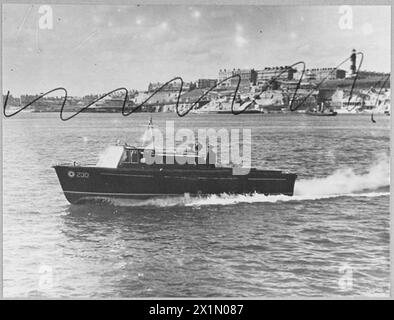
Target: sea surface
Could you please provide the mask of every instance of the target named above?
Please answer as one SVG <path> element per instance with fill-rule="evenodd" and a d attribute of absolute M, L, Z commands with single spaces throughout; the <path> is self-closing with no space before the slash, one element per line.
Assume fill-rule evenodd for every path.
<path fill-rule="evenodd" d="M 175 114 L 152 114 L 154 125 L 163 129 L 167 120 L 172 120 L 177 128 L 251 128 L 253 165 L 261 168 L 286 170 L 298 174 L 294 196 L 234 195 L 227 194 L 197 198 L 184 197 L 141 201 L 116 200 L 101 204 L 71 205 L 65 199 L 52 165 L 63 161 L 96 162 L 104 149 L 118 140 L 139 144 L 151 114 L 134 114 L 125 118 L 120 114 L 81 114 L 67 122 L 60 121 L 58 113 L 23 113 L 10 118 L 3 118 L 3 287 L 5 297 L 78 297 L 98 298 L 121 297 L 252 297 L 389 296 L 389 167 L 390 121 L 386 115 L 375 116 L 376 123 L 372 123 L 368 115 L 339 115 L 335 117 L 314 117 L 301 114 L 207 115 L 191 114 L 179 119 Z"/>

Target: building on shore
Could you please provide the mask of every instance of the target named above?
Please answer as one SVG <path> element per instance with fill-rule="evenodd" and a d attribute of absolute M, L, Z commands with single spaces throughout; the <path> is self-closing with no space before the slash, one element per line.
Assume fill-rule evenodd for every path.
<path fill-rule="evenodd" d="M 160 111 L 164 106 L 174 104 L 178 96 L 190 90 L 192 83 L 188 83 L 184 82 L 181 88 L 181 81 L 176 81 L 166 84 L 159 82 L 153 83 L 149 83 L 147 92 L 141 92 L 134 98 L 134 102 L 138 105 L 146 101 L 141 109 L 144 111 L 149 110 Z M 149 98 L 148 102 L 146 100 Z"/>
<path fill-rule="evenodd" d="M 390 75 L 390 73 L 379 72 L 360 70 L 357 75 L 358 79 L 376 79 L 376 80 L 388 78 Z"/>
<path fill-rule="evenodd" d="M 257 75 L 254 69 L 234 69 L 233 70 L 221 69 L 219 71 L 218 79 L 219 83 L 219 87 L 237 87 L 238 83 L 240 88 L 250 88 L 251 84 L 256 82 Z"/>
<path fill-rule="evenodd" d="M 390 88 L 390 79 L 383 77 L 376 77 L 360 78 L 350 78 L 333 80 L 325 81 L 321 84 L 320 88 L 341 88 L 350 90 L 354 84 L 354 90 L 367 89 L 372 87 L 377 88 Z"/>
<path fill-rule="evenodd" d="M 218 82 L 218 80 L 216 79 L 198 79 L 197 84 L 197 88 L 199 89 L 212 88 L 216 86 Z"/>
<path fill-rule="evenodd" d="M 221 87 L 236 87 L 238 83 L 239 79 L 238 77 L 234 77 L 230 79 L 226 79 L 236 75 L 240 76 L 240 88 L 244 89 L 249 88 L 254 85 L 261 86 L 266 84 L 273 79 L 278 80 L 292 80 L 294 74 L 297 70 L 288 66 L 281 66 L 279 67 L 266 67 L 260 70 L 250 69 L 236 69 L 230 70 L 224 69 L 219 70 L 219 82 Z M 222 84 L 220 82 L 224 81 Z"/>
<path fill-rule="evenodd" d="M 218 79 L 218 86 L 221 87 L 230 87 L 231 85 L 231 79 L 226 79 L 233 75 L 233 70 L 221 69 L 219 70 Z"/>
<path fill-rule="evenodd" d="M 345 79 L 346 75 L 346 71 L 342 69 L 337 69 L 333 67 L 329 67 L 327 68 L 318 68 L 306 69 L 303 76 L 303 81 L 312 82 L 319 82 L 325 80 L 332 80 Z M 299 80 L 301 78 L 302 74 L 302 70 L 299 70 L 295 75 L 295 79 Z"/>
<path fill-rule="evenodd" d="M 148 92 L 153 92 L 161 87 L 160 91 L 167 92 L 172 92 L 174 91 L 179 92 L 181 88 L 181 83 L 178 79 L 165 85 L 165 83 L 157 82 L 153 83 L 149 83 L 148 88 Z M 187 91 L 189 90 L 192 84 L 193 83 L 183 82 L 182 88 L 182 92 Z"/>
<path fill-rule="evenodd" d="M 258 70 L 256 72 L 256 84 L 259 85 L 263 85 L 274 79 L 279 81 L 282 80 L 292 80 L 294 75 L 295 74 L 297 70 L 288 66 L 282 66 L 278 67 L 265 67 L 264 69 Z"/>

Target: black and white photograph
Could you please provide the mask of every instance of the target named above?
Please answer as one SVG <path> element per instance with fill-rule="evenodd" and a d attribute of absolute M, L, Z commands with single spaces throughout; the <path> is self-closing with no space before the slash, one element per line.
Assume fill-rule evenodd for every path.
<path fill-rule="evenodd" d="M 171 298 L 206 299 L 318 299 L 390 298 L 390 243 L 391 47 L 391 1 L 365 4 L 286 3 L 279 5 L 259 3 L 158 2 L 149 4 L 130 2 L 33 3 L 2 3 L 2 143 L 2 287 L 4 299 L 167 299 Z M 211 314 L 243 314 L 240 308 L 228 305 L 210 310 Z M 167 314 L 157 305 L 149 314 Z M 181 318 L 182 308 L 170 316 Z"/>

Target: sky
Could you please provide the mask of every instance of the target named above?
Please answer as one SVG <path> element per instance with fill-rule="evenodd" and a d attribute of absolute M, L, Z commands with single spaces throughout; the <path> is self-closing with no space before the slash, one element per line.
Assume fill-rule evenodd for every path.
<path fill-rule="evenodd" d="M 348 12 L 338 6 L 256 6 L 252 5 L 230 6 L 131 5 L 126 6 L 82 5 L 50 5 L 52 19 L 48 19 L 48 11 L 37 5 L 5 4 L 3 8 L 3 94 L 9 90 L 12 95 L 46 92 L 56 87 L 65 87 L 70 96 L 79 96 L 91 93 L 105 93 L 120 87 L 131 89 L 146 90 L 150 82 L 165 82 L 179 75 L 185 81 L 195 81 L 199 78 L 217 78 L 219 69 L 248 68 L 260 69 L 269 66 L 282 66 L 304 61 L 308 68 L 321 67 L 335 67 L 349 56 L 353 48 L 364 53 L 363 70 L 390 72 L 390 47 L 391 35 L 390 6 L 351 6 L 351 20 Z M 349 70 L 349 62 L 341 67 Z"/>

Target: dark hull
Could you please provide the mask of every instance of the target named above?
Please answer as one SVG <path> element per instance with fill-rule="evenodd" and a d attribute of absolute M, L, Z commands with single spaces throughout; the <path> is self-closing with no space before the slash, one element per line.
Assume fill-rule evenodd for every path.
<path fill-rule="evenodd" d="M 337 114 L 337 112 L 333 111 L 335 112 L 319 112 L 307 111 L 305 112 L 307 115 L 320 116 L 336 116 Z"/>
<path fill-rule="evenodd" d="M 240 114 L 259 114 L 264 113 L 263 111 L 251 109 L 246 109 Z M 215 112 L 218 114 L 233 114 L 233 111 L 229 110 L 219 110 Z M 242 109 L 239 110 L 235 108 L 234 111 L 235 113 L 238 112 L 242 111 Z"/>
<path fill-rule="evenodd" d="M 252 169 L 248 175 L 232 175 L 232 168 L 200 168 L 196 167 L 192 169 L 170 169 L 157 167 L 145 166 L 134 168 L 120 168 L 114 169 L 94 167 L 70 166 L 63 165 L 54 167 L 57 174 L 65 196 L 70 203 L 79 203 L 98 198 L 114 198 L 143 199 L 157 197 L 181 196 L 187 193 L 191 196 L 226 193 L 231 194 L 245 194 L 252 193 L 293 195 L 294 186 L 296 175 L 279 171 L 256 170 Z"/>

